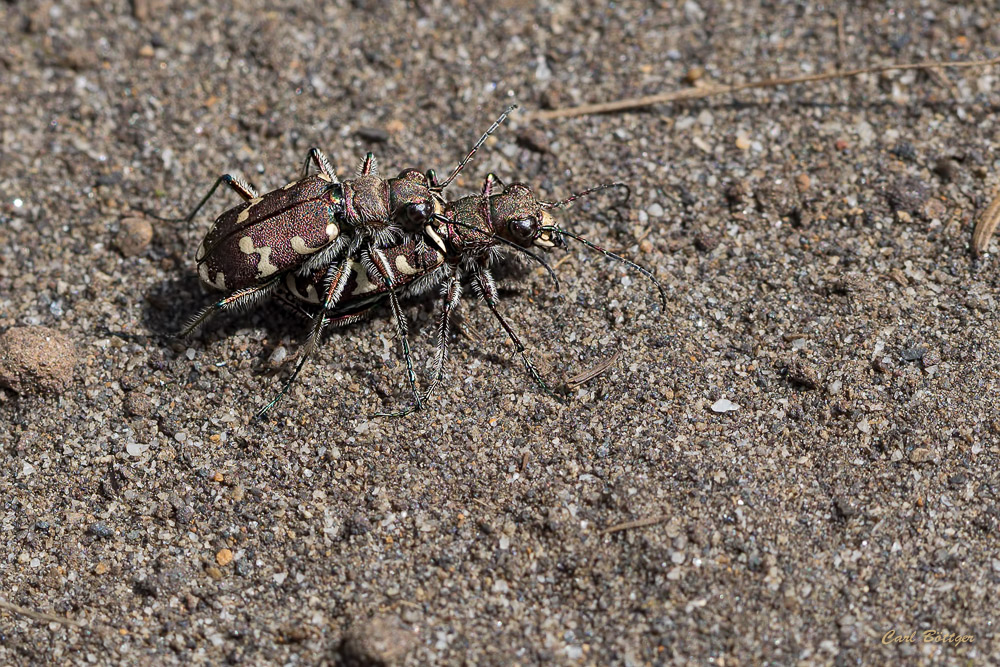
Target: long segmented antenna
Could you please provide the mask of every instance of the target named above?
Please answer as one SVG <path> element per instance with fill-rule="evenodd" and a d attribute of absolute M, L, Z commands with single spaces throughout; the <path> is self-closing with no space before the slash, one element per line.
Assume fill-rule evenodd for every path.
<path fill-rule="evenodd" d="M 433 187 L 434 190 L 439 192 L 449 185 L 472 159 L 475 154 L 484 144 L 487 140 L 499 127 L 508 117 L 511 112 L 519 107 L 515 104 L 508 107 L 481 137 L 466 156 L 443 182 Z"/>
<path fill-rule="evenodd" d="M 643 267 L 617 254 L 607 250 L 589 241 L 582 237 L 562 229 L 556 226 L 544 226 L 540 229 L 573 238 L 588 247 L 597 251 L 608 257 L 621 262 L 637 271 L 652 281 L 658 290 L 660 295 L 662 310 L 666 310 L 667 301 L 666 294 L 662 286 L 652 273 Z"/>
<path fill-rule="evenodd" d="M 567 206 L 574 201 L 591 194 L 603 190 L 613 188 L 622 188 L 626 190 L 626 194 L 624 199 L 620 205 L 626 205 L 631 195 L 631 189 L 627 184 L 620 182 L 613 182 L 596 186 L 575 194 L 563 200 L 556 202 L 548 202 L 540 201 L 539 203 L 543 209 L 562 208 Z"/>
<path fill-rule="evenodd" d="M 527 249 L 499 236 L 493 235 L 490 241 L 495 241 L 499 242 L 525 254 L 540 264 L 547 272 L 553 281 L 556 293 L 560 291 L 560 284 L 554 271 L 543 258 Z M 433 218 L 441 222 L 454 225 L 475 231 L 486 233 L 481 229 L 473 225 L 449 219 L 439 214 L 434 214 Z"/>

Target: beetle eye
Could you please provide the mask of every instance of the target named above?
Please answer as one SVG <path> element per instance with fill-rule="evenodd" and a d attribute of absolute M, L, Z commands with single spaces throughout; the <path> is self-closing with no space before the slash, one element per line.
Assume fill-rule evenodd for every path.
<path fill-rule="evenodd" d="M 512 220 L 508 223 L 508 227 L 511 234 L 515 240 L 520 242 L 529 243 L 533 240 L 537 232 L 537 224 L 535 220 L 531 218 L 525 218 Z"/>
<path fill-rule="evenodd" d="M 416 226 L 422 226 L 431 217 L 433 210 L 431 204 L 425 200 L 420 202 L 410 203 L 405 206 L 403 213 L 407 222 Z"/>

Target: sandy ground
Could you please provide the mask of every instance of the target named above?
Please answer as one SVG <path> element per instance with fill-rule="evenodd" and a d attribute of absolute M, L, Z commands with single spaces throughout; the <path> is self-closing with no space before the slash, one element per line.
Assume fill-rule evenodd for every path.
<path fill-rule="evenodd" d="M 732 82 L 888 62 L 994 57 L 1000 31 L 991 3 L 860 3 L 842 16 L 809 3 L 666 2 L 556 3 L 544 10 L 519 2 L 233 2 L 211 11 L 202 2 L 0 3 L 0 332 L 29 326 L 15 342 L 0 410 L 0 663 L 5 664 L 825 664 L 983 664 L 1000 661 L 995 619 L 999 576 L 997 259 L 969 257 L 971 226 L 997 182 L 996 70 L 890 73 L 558 121 L 531 120 L 532 111 L 648 94 L 701 82 Z M 648 280 L 577 245 L 553 256 L 563 287 L 558 296 L 537 267 L 507 272 L 503 308 L 553 385 L 617 356 L 609 371 L 555 400 L 532 386 L 488 310 L 467 297 L 443 386 L 425 411 L 400 420 L 371 417 L 407 404 L 404 375 L 388 312 L 331 335 L 294 390 L 265 423 L 242 427 L 290 373 L 307 325 L 280 303 L 217 319 L 187 341 L 167 338 L 212 298 L 196 281 L 193 252 L 213 218 L 236 201 L 220 193 L 191 225 L 134 219 L 144 207 L 172 217 L 187 212 L 220 172 L 240 173 L 266 191 L 290 180 L 311 145 L 323 146 L 342 175 L 373 149 L 388 173 L 409 166 L 447 171 L 505 106 L 523 106 L 447 193 L 454 198 L 474 191 L 490 169 L 554 199 L 614 179 L 633 187 L 631 205 L 615 216 L 612 195 L 599 195 L 559 215 L 566 226 L 651 268 L 668 293 L 664 313 Z M 437 298 L 405 305 L 422 379 L 432 346 Z"/>

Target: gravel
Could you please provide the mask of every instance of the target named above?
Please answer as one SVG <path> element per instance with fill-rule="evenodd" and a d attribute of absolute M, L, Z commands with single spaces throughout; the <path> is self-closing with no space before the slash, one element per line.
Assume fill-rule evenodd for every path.
<path fill-rule="evenodd" d="M 798 75 L 889 62 L 993 57 L 1000 31 L 991 3 L 859 3 L 841 14 L 820 3 L 648 2 L 461 3 L 409 2 L 240 3 L 237 11 L 151 0 L 128 3 L 0 2 L 0 334 L 4 343 L 0 397 L 0 598 L 0 664 L 660 664 L 1000 664 L 995 620 L 1000 516 L 1000 345 L 996 334 L 998 257 L 969 258 L 971 226 L 996 183 L 996 69 L 888 72 L 556 121 L 531 120 L 531 112 L 682 88 Z M 553 398 L 532 383 L 493 317 L 468 288 L 457 315 L 444 377 L 422 412 L 399 419 L 374 416 L 406 408 L 409 394 L 389 311 L 331 333 L 285 399 L 260 423 L 248 419 L 281 388 L 306 340 L 308 323 L 278 301 L 216 318 L 186 341 L 174 335 L 218 294 L 201 289 L 193 253 L 212 220 L 239 199 L 221 188 L 190 223 L 158 220 L 187 215 L 221 173 L 239 175 L 266 192 L 295 178 L 311 145 L 321 147 L 344 178 L 371 149 L 387 175 L 412 166 L 447 174 L 495 118 L 512 102 L 521 105 L 445 193 L 450 199 L 479 190 L 486 173 L 529 184 L 548 202 L 602 183 L 624 182 L 632 191 L 601 191 L 551 213 L 565 228 L 649 268 L 667 292 L 665 309 L 648 279 L 576 242 L 545 256 L 561 280 L 559 293 L 535 263 L 502 272 L 501 309 L 551 388 L 615 358 L 605 371 Z M 404 303 L 420 383 L 426 387 L 441 299 Z M 740 408 L 719 415 L 711 409 L 722 398 Z"/>

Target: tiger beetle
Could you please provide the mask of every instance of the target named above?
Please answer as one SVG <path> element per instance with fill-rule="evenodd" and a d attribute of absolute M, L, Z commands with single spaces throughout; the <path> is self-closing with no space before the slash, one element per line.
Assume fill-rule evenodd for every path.
<path fill-rule="evenodd" d="M 196 258 L 200 279 L 207 285 L 230 294 L 201 310 L 180 332 L 184 337 L 219 311 L 250 308 L 283 284 L 291 289 L 299 275 L 323 275 L 314 287 L 320 308 L 312 319 L 310 334 L 295 372 L 275 399 L 255 416 L 260 417 L 287 391 L 307 359 L 317 347 L 331 311 L 335 310 L 353 278 L 362 275 L 353 270 L 359 262 L 366 276 L 382 286 L 382 295 L 390 300 L 407 369 L 408 381 L 415 403 L 420 403 L 402 311 L 396 294 L 397 276 L 419 274 L 428 270 L 423 264 L 407 264 L 413 254 L 396 255 L 393 267 L 384 264 L 380 249 L 427 234 L 436 245 L 442 246 L 429 224 L 444 208 L 442 193 L 517 105 L 512 105 L 493 123 L 444 181 L 438 181 L 435 172 L 406 169 L 393 179 L 380 179 L 374 154 L 369 153 L 361 163 L 356 179 L 339 181 L 325 154 L 317 148 L 310 148 L 303 167 L 302 178 L 261 196 L 249 183 L 228 174 L 221 175 L 184 221 L 190 223 L 220 185 L 226 185 L 245 201 L 220 215 L 197 249 Z M 318 170 L 310 176 L 310 165 Z"/>
<path fill-rule="evenodd" d="M 499 295 L 491 269 L 508 250 L 514 250 L 540 263 L 551 274 L 558 292 L 558 282 L 551 268 L 532 248 L 548 252 L 557 247 L 566 248 L 565 238 L 573 239 L 635 270 L 651 281 L 658 289 L 662 309 L 666 308 L 666 293 L 650 271 L 559 226 L 549 211 L 567 206 L 575 200 L 603 189 L 628 187 L 621 183 L 611 183 L 591 188 L 560 201 L 548 202 L 536 199 L 528 185 L 517 183 L 505 186 L 491 173 L 485 180 L 481 193 L 446 203 L 442 212 L 433 215 L 433 235 L 442 240 L 443 255 L 412 242 L 379 249 L 388 264 L 425 267 L 423 271 L 395 275 L 394 286 L 405 297 L 418 296 L 440 285 L 443 300 L 437 332 L 437 343 L 431 380 L 422 397 L 410 408 L 390 416 L 401 416 L 419 410 L 441 379 L 446 358 L 450 319 L 460 300 L 464 276 L 471 274 L 473 288 L 486 304 L 521 358 L 529 375 L 546 394 L 553 394 L 526 353 L 526 348 L 498 309 Z M 361 267 L 355 264 L 357 280 L 341 299 L 338 308 L 330 313 L 331 318 L 341 322 L 354 321 L 369 312 L 386 294 L 386 288 L 361 277 Z M 318 271 L 311 276 L 298 276 L 291 292 L 297 298 L 310 302 L 323 284 Z"/>

